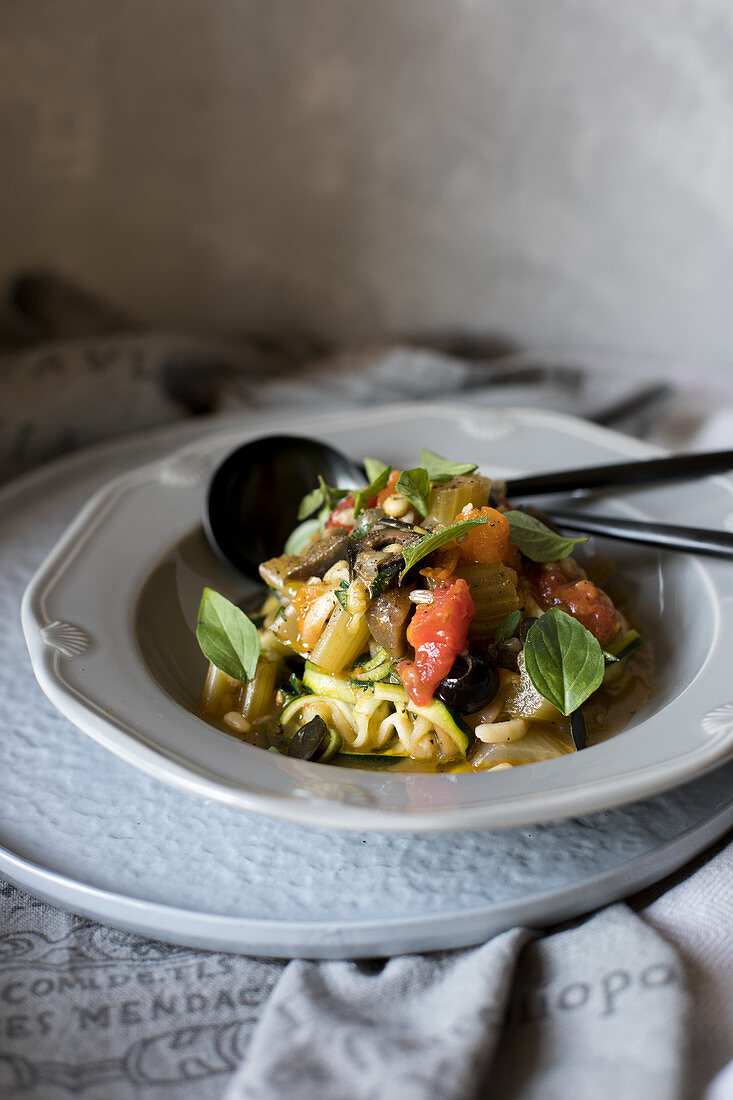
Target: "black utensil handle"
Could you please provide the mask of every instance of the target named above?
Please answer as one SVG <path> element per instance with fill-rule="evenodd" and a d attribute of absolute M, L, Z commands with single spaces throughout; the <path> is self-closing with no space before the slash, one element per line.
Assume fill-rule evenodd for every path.
<path fill-rule="evenodd" d="M 733 558 L 733 534 L 711 529 L 688 527 L 630 520 L 624 518 L 600 516 L 553 510 L 548 517 L 561 528 L 572 531 L 601 535 L 612 538 L 646 544 L 666 549 Z"/>
<path fill-rule="evenodd" d="M 513 498 L 538 494 L 616 486 L 631 485 L 670 480 L 690 479 L 709 474 L 725 472 L 733 469 L 733 450 L 678 454 L 660 458 L 567 470 L 512 479 L 507 482 L 506 497 Z"/>

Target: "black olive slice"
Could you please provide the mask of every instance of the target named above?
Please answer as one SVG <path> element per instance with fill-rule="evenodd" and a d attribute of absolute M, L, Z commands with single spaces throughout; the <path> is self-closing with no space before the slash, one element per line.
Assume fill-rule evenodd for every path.
<path fill-rule="evenodd" d="M 470 714 L 479 711 L 493 699 L 498 689 L 499 683 L 498 675 L 494 666 L 483 658 L 466 652 L 457 657 L 449 673 L 439 684 L 435 694 L 447 706 L 461 714 Z"/>

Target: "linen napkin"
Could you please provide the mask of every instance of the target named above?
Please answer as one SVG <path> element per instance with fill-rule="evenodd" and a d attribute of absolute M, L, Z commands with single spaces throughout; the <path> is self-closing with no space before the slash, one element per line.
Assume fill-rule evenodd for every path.
<path fill-rule="evenodd" d="M 0 893 L 0 1088 L 5 1096 L 32 1099 L 80 1095 L 86 1100 L 250 1098 L 359 1098 L 419 1100 L 486 1096 L 527 1100 L 643 1096 L 651 1100 L 718 1100 L 731 1094 L 733 1038 L 733 890 L 730 876 L 733 847 L 723 844 L 715 858 L 680 874 L 675 884 L 554 931 L 511 930 L 474 949 L 362 962 L 277 961 L 194 951 L 157 943 L 62 912 L 6 883 Z M 661 390 L 655 377 L 588 372 L 569 361 L 547 365 L 544 357 L 510 355 L 503 361 L 464 360 L 441 349 L 394 345 L 301 362 L 304 376 L 263 380 L 263 359 L 229 360 L 218 345 L 216 408 L 349 405 L 392 398 L 471 393 L 471 400 L 491 404 L 541 404 L 605 418 L 628 414 L 635 393 L 658 402 Z M 11 397 L 21 369 L 13 352 L 0 372 L 6 406 L 24 410 L 25 421 L 13 420 L 12 445 L 2 456 L 10 473 L 63 447 L 65 417 L 79 444 L 119 431 L 176 418 L 206 376 L 207 358 L 200 342 L 142 335 L 54 345 L 54 379 L 72 387 L 77 399 L 56 415 Z M 679 444 L 690 446 L 716 417 L 683 418 L 681 391 L 664 394 L 667 420 L 655 423 L 660 438 L 677 423 Z M 88 364 L 105 361 L 126 396 L 123 420 L 99 411 L 108 393 Z M 141 347 L 149 357 L 145 383 L 159 404 L 134 396 Z M 47 348 L 22 351 L 25 365 L 41 362 Z M 187 399 L 175 404 L 185 378 Z"/>
<path fill-rule="evenodd" d="M 32 1099 L 81 1093 L 92 1100 L 131 1100 L 134 1096 L 242 1100 L 300 1097 L 304 1100 L 452 1100 L 490 1095 L 505 1100 L 615 1098 L 619 1095 L 664 1100 L 722 1096 L 733 1028 L 730 879 L 715 859 L 671 892 L 682 894 L 668 904 L 665 895 L 638 914 L 619 903 L 565 928 L 543 934 L 516 928 L 474 949 L 380 960 L 332 962 L 280 961 L 194 951 L 154 942 L 64 913 L 5 884 L 0 895 L 0 999 L 3 1005 L 0 1074 L 2 1096 Z M 708 876 L 716 882 L 715 912 L 708 930 L 704 900 Z M 731 846 L 717 857 L 731 867 Z"/>

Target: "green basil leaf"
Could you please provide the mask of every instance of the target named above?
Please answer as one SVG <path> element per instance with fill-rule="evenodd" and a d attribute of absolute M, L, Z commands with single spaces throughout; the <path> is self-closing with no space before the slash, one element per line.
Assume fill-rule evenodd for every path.
<path fill-rule="evenodd" d="M 385 487 L 389 478 L 391 471 L 391 467 L 382 465 L 383 467 L 376 475 L 369 485 L 355 493 L 354 517 L 358 516 L 361 511 L 365 508 L 369 500 Z M 373 462 L 377 460 L 368 460 Z"/>
<path fill-rule="evenodd" d="M 558 535 L 536 518 L 519 510 L 511 510 L 504 514 L 510 525 L 510 537 L 515 546 L 532 561 L 541 562 L 556 561 L 568 556 L 576 544 L 587 541 L 587 536 L 568 538 Z"/>
<path fill-rule="evenodd" d="M 494 642 L 499 643 L 507 640 L 514 635 L 521 618 L 521 614 L 518 610 L 508 614 L 498 625 L 495 630 L 494 637 Z"/>
<path fill-rule="evenodd" d="M 477 464 L 452 462 L 426 449 L 421 449 L 420 465 L 427 470 L 430 480 L 434 482 L 445 482 L 456 476 L 472 474 L 477 468 Z"/>
<path fill-rule="evenodd" d="M 368 480 L 372 482 L 378 478 L 385 470 L 391 473 L 391 467 L 377 459 L 367 457 L 363 459 L 363 463 Z"/>
<path fill-rule="evenodd" d="M 582 705 L 597 689 L 603 680 L 605 665 L 601 646 L 595 637 L 575 618 L 557 608 L 552 608 L 539 618 L 528 631 L 523 651 L 525 668 L 532 683 L 538 692 L 566 716 Z"/>
<path fill-rule="evenodd" d="M 422 518 L 426 516 L 429 510 L 430 490 L 430 478 L 427 470 L 421 467 L 402 472 L 397 480 L 396 487 L 397 491 L 409 501 Z"/>
<path fill-rule="evenodd" d="M 328 507 L 330 513 L 335 508 L 339 501 L 350 494 L 351 490 L 347 489 L 341 489 L 337 487 L 327 485 L 322 477 L 318 477 L 319 487 L 323 495 L 323 500 Z"/>
<path fill-rule="evenodd" d="M 322 524 L 320 516 L 320 518 L 308 519 L 296 526 L 287 539 L 283 550 L 284 554 L 299 556 L 307 546 L 313 536 L 320 533 L 322 529 Z"/>
<path fill-rule="evenodd" d="M 301 501 L 298 509 L 297 516 L 298 520 L 303 520 L 310 516 L 325 503 L 325 498 L 323 489 L 318 487 L 305 495 Z"/>
<path fill-rule="evenodd" d="M 326 507 L 329 514 L 340 500 L 349 494 L 350 490 L 329 486 L 325 482 L 323 478 L 319 476 L 319 485 L 304 496 L 299 505 L 297 515 L 298 520 L 303 520 L 310 516 L 319 508 Z"/>
<path fill-rule="evenodd" d="M 460 538 L 476 527 L 488 523 L 489 517 L 481 517 L 476 519 L 465 520 L 438 531 L 427 534 L 404 550 L 403 557 L 405 563 L 401 578 L 418 562 L 437 549 L 456 538 Z"/>
<path fill-rule="evenodd" d="M 219 593 L 207 587 L 203 591 L 198 617 L 196 636 L 201 649 L 209 661 L 226 674 L 240 681 L 251 680 L 255 672 L 260 653 L 260 642 L 257 629 L 245 613 Z"/>

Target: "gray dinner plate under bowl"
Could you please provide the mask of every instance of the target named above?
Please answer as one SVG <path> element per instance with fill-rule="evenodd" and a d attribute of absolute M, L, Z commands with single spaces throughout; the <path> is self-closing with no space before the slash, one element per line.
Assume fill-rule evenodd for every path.
<path fill-rule="evenodd" d="M 31 575 L 81 505 L 105 482 L 141 462 L 149 462 L 223 425 L 211 420 L 163 429 L 61 460 L 7 487 L 0 495 L 0 614 L 6 626 L 5 658 L 0 668 L 0 872 L 18 885 L 60 906 L 125 929 L 188 946 L 261 955 L 322 958 L 372 956 L 466 946 L 518 923 L 539 928 L 588 911 L 662 878 L 706 848 L 733 825 L 733 763 L 675 789 L 629 806 L 568 820 L 514 829 L 426 834 L 344 831 L 306 826 L 244 812 L 180 790 L 139 771 L 78 730 L 49 703 L 34 679 L 19 623 L 19 601 Z"/>

